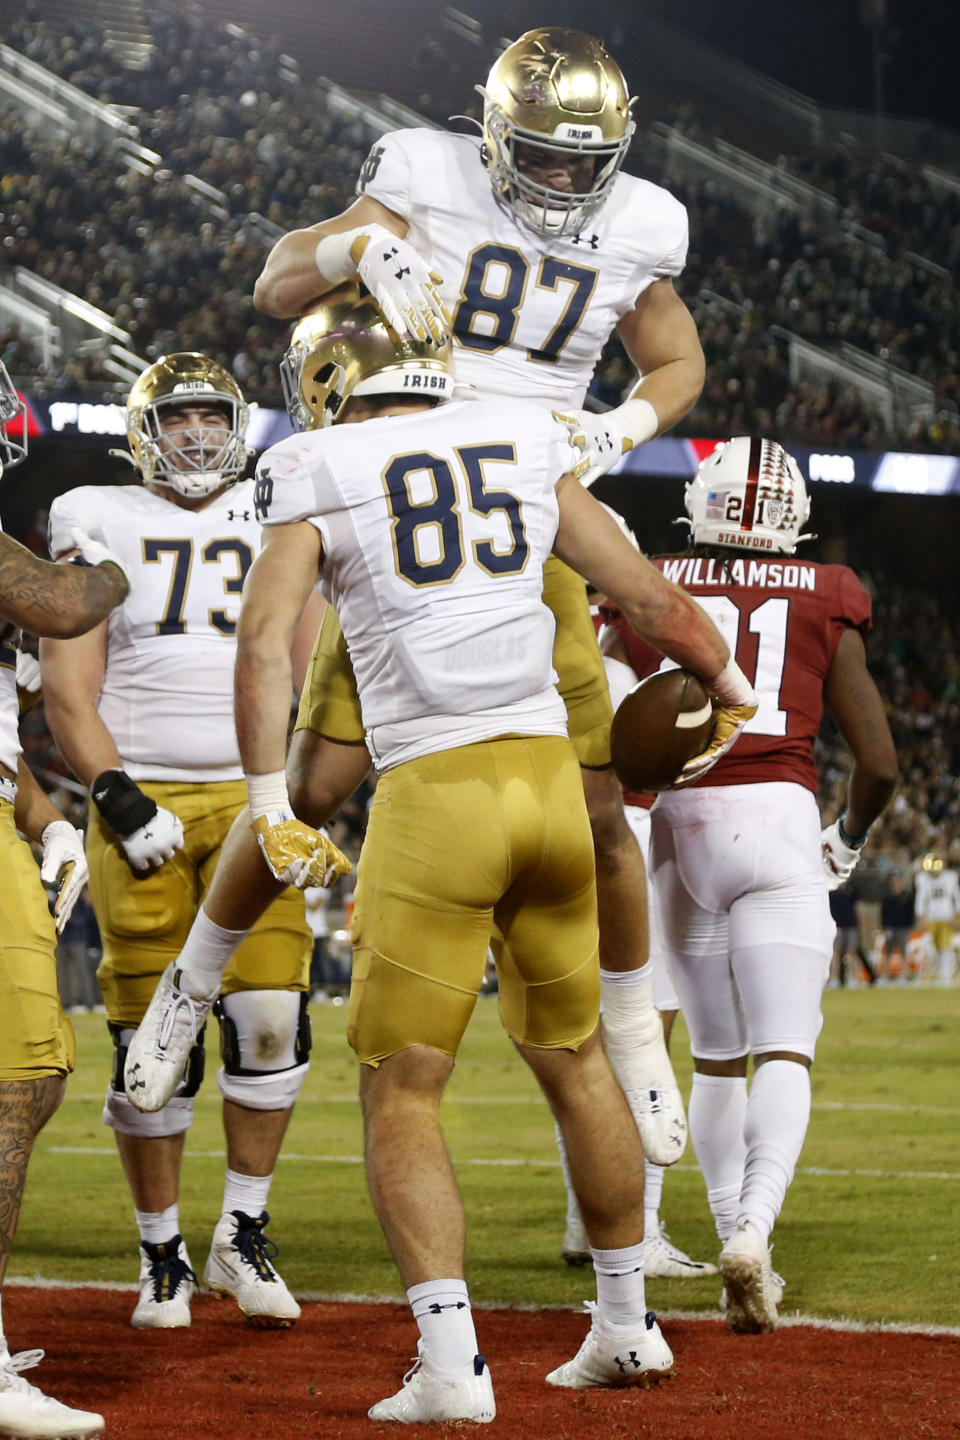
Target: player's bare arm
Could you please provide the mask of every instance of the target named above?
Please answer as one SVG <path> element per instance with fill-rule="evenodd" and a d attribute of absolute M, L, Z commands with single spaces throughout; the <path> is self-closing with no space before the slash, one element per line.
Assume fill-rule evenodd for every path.
<path fill-rule="evenodd" d="M 286 741 L 293 681 L 291 647 L 299 618 L 312 593 L 322 553 L 320 537 L 315 527 L 305 521 L 264 530 L 264 547 L 248 574 L 237 632 L 238 647 L 235 675 L 236 729 L 243 767 L 248 776 L 283 771 L 286 759 Z"/>
<path fill-rule="evenodd" d="M 274 245 L 256 282 L 253 296 L 255 307 L 277 318 L 297 317 L 313 302 L 329 291 L 338 281 L 326 278 L 317 268 L 316 251 L 319 241 L 329 235 L 342 234 L 366 225 L 380 225 L 402 238 L 407 234 L 408 222 L 372 198 L 362 195 L 339 215 L 312 226 L 289 232 Z"/>
<path fill-rule="evenodd" d="M 557 486 L 561 517 L 553 551 L 623 609 L 635 630 L 668 657 L 709 684 L 724 671 L 731 658 L 726 643 L 709 617 L 683 590 L 669 582 L 625 538 L 614 521 L 572 475 L 564 476 Z"/>
<path fill-rule="evenodd" d="M 855 837 L 864 836 L 892 798 L 898 779 L 898 766 L 895 748 L 880 694 L 866 667 L 864 643 L 859 631 L 848 627 L 842 635 L 825 682 L 824 699 L 853 755 L 854 764 L 849 783 L 847 804 L 843 824 L 847 835 Z"/>
<path fill-rule="evenodd" d="M 119 566 L 110 562 L 84 566 L 58 565 L 41 559 L 7 535 L 0 533 L 0 619 L 17 625 L 37 636 L 70 637 L 80 635 L 97 625 L 126 597 L 129 585 Z"/>
<path fill-rule="evenodd" d="M 652 283 L 638 298 L 635 307 L 621 319 L 618 330 L 628 354 L 642 376 L 629 398 L 646 400 L 656 411 L 659 433 L 672 427 L 692 409 L 702 390 L 705 377 L 705 362 L 692 315 L 667 277 Z"/>
<path fill-rule="evenodd" d="M 66 640 L 43 639 L 40 650 L 46 720 L 64 759 L 82 782 L 88 786 L 105 770 L 122 769 L 122 760 L 112 736 L 100 717 L 96 706 L 107 663 L 107 627 L 105 622 L 84 635 Z"/>
<path fill-rule="evenodd" d="M 21 755 L 18 759 L 17 776 L 17 793 L 14 808 L 16 826 L 19 831 L 32 841 L 39 843 L 44 829 L 51 823 L 62 822 L 64 818 L 41 787 Z"/>

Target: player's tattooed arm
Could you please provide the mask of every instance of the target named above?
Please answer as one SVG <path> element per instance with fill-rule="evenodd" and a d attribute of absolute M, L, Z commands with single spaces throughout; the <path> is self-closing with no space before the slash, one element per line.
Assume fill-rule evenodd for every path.
<path fill-rule="evenodd" d="M 84 633 L 104 619 L 127 595 L 127 580 L 115 564 L 106 563 L 89 566 L 62 565 L 42 560 L 6 534 L 0 534 L 0 619 L 18 625 L 33 635 L 67 638 Z"/>

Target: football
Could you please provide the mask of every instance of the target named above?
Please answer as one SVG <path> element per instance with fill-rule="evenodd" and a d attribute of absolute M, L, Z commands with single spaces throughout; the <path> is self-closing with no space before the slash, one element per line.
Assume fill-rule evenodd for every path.
<path fill-rule="evenodd" d="M 677 777 L 684 764 L 706 748 L 713 732 L 714 720 L 710 698 L 701 681 L 684 669 L 671 669 L 653 674 L 636 686 L 624 699 L 615 714 L 611 732 L 612 764 L 621 784 L 632 792 L 666 790 Z"/>

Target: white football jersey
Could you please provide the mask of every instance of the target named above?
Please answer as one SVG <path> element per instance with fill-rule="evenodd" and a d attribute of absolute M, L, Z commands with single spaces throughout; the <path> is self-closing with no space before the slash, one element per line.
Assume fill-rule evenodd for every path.
<path fill-rule="evenodd" d="M 960 882 L 956 871 L 945 868 L 937 874 L 921 870 L 917 875 L 915 890 L 915 908 L 918 915 L 931 922 L 952 921 L 960 912 Z"/>
<path fill-rule="evenodd" d="M 139 485 L 78 487 L 54 499 L 50 513 L 50 549 L 56 555 L 69 545 L 69 529 L 74 523 L 122 557 L 133 575 L 133 592 L 109 615 L 106 668 L 97 711 L 116 743 L 125 768 L 134 780 L 210 782 L 242 778 L 233 717 L 233 676 L 236 648 L 235 636 L 244 579 L 262 543 L 254 512 L 252 480 L 232 485 L 200 510 L 187 510 Z"/>
<path fill-rule="evenodd" d="M 19 737 L 19 704 L 16 683 L 16 665 L 21 636 L 19 628 L 13 624 L 0 622 L 0 762 L 12 775 L 16 775 L 21 747 Z"/>
<path fill-rule="evenodd" d="M 416 757 L 509 733 L 566 735 L 566 711 L 555 688 L 552 660 L 554 620 L 542 600 L 542 565 L 552 546 L 559 520 L 555 483 L 576 461 L 566 431 L 545 411 L 525 401 L 471 402 L 400 416 L 385 417 L 294 435 L 265 452 L 258 467 L 255 498 L 259 517 L 266 525 L 310 520 L 323 536 L 323 587 L 339 616 L 357 681 L 368 747 L 380 771 Z"/>
<path fill-rule="evenodd" d="M 654 280 L 679 274 L 684 264 L 689 240 L 686 208 L 664 189 L 648 181 L 620 173 L 605 204 L 581 234 L 558 238 L 527 231 L 495 198 L 482 163 L 479 137 L 420 128 L 388 133 L 373 146 L 359 176 L 357 189 L 409 221 L 409 241 L 443 278 L 442 294 L 454 318 L 456 379 L 459 387 L 474 387 L 479 396 L 520 396 L 559 408 L 581 408 L 600 352 L 620 319 Z"/>

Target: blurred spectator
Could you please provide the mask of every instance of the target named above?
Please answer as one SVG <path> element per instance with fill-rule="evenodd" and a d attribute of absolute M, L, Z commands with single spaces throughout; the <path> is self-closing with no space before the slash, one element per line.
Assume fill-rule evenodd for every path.
<path fill-rule="evenodd" d="M 79 898 L 64 928 L 57 946 L 58 982 L 62 1005 L 67 1012 L 103 1010 L 103 1003 L 96 976 L 101 953 L 99 929 L 85 888 Z"/>

